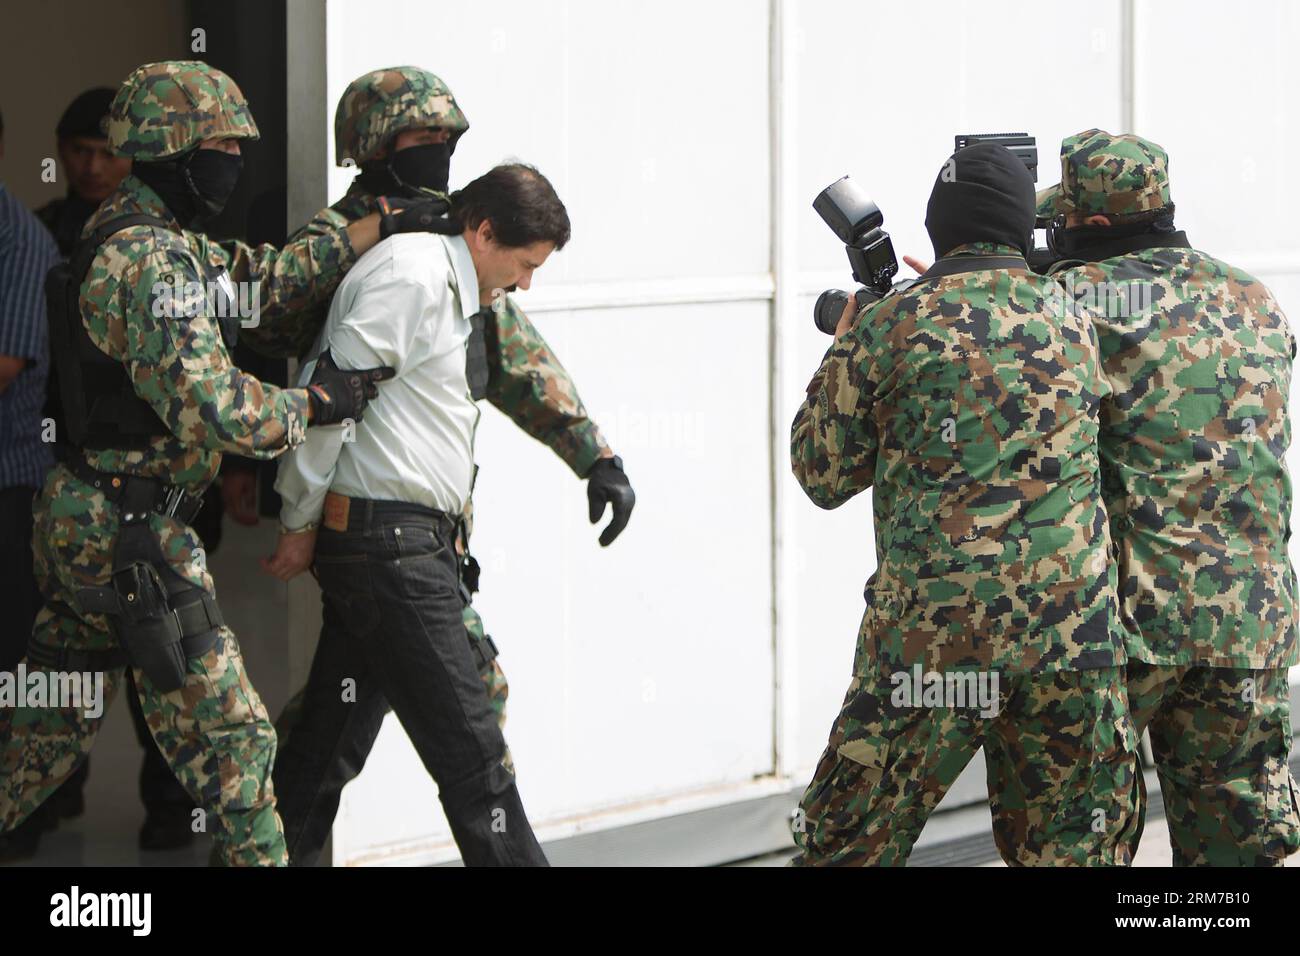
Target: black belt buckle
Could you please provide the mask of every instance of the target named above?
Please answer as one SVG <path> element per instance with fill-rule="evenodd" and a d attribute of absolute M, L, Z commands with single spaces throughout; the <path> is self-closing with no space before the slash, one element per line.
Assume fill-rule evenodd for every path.
<path fill-rule="evenodd" d="M 203 506 L 203 496 L 193 495 L 178 485 L 166 486 L 163 499 L 158 508 L 159 513 L 165 517 L 173 517 L 185 524 L 190 524 Z"/>
<path fill-rule="evenodd" d="M 174 517 L 186 494 L 180 486 L 174 485 L 170 486 L 165 486 L 163 500 L 162 504 L 160 508 L 160 513 L 167 517 Z"/>

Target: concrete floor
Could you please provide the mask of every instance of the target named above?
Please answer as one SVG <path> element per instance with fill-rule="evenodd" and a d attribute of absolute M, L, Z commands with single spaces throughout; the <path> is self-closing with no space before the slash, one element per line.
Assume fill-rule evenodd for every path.
<path fill-rule="evenodd" d="M 991 819 L 987 804 L 963 808 L 952 812 L 938 814 L 931 818 L 916 845 L 917 851 L 929 848 L 948 840 L 982 831 L 991 831 Z M 1137 867 L 1172 867 L 1172 850 L 1169 843 L 1168 828 L 1163 815 L 1147 820 L 1140 845 L 1133 864 Z M 793 849 L 736 864 L 740 866 L 784 866 L 793 853 Z M 1288 857 L 1287 866 L 1300 868 L 1300 851 Z M 976 864 L 982 867 L 1006 867 L 999 858 Z M 1153 772 L 1148 772 L 1148 788 L 1158 788 Z"/>

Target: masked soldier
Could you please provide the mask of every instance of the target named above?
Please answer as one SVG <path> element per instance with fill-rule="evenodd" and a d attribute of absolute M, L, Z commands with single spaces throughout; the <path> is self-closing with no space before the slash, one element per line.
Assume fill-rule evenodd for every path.
<path fill-rule="evenodd" d="M 1075 261 L 1056 273 L 1068 296 L 1095 325 L 1111 396 L 1104 402 L 1100 440 L 1106 506 L 1119 563 L 1121 611 L 1129 632 L 1128 698 L 1138 732 L 1149 729 L 1176 865 L 1279 866 L 1300 842 L 1295 786 L 1287 766 L 1291 740 L 1287 668 L 1297 663 L 1295 578 L 1288 556 L 1291 485 L 1284 458 L 1291 437 L 1287 406 L 1296 342 L 1273 295 L 1258 279 L 1192 248 L 1185 234 L 1174 229 L 1165 150 L 1143 138 L 1090 129 L 1062 141 L 1060 184 L 1039 194 L 1039 219 L 1051 220 L 1056 253 Z"/>
<path fill-rule="evenodd" d="M 873 485 L 878 568 L 869 581 L 849 691 L 794 822 L 801 865 L 902 865 L 931 812 L 977 750 L 984 746 L 996 844 L 1010 865 L 1099 865 L 1128 863 L 1137 806 L 1135 737 L 1123 694 L 1123 639 L 1116 625 L 1114 582 L 1096 450 L 1099 402 L 1105 388 L 1089 323 L 1052 307 L 1052 282 L 1029 272 L 1023 259 L 1034 222 L 1033 179 L 1005 148 L 985 143 L 959 150 L 945 165 L 931 194 L 926 221 L 938 261 L 909 289 L 892 293 L 853 317 L 851 301 L 792 427 L 794 475 L 815 504 L 831 509 Z"/>
<path fill-rule="evenodd" d="M 270 778 L 276 736 L 245 670 L 237 641 L 222 617 L 191 519 L 224 451 L 268 459 L 303 441 L 305 427 L 357 418 L 389 369 L 342 371 L 332 364 L 305 389 L 276 389 L 242 373 L 228 358 L 240 321 L 231 301 L 236 283 L 258 284 L 262 322 L 329 298 L 343 272 L 384 233 L 377 215 L 284 248 L 212 242 L 192 228 L 222 208 L 240 172 L 239 141 L 258 136 L 241 90 L 224 74 L 198 61 L 145 64 L 129 76 L 113 100 L 108 127 L 109 148 L 134 162 L 133 171 L 92 217 L 67 269 L 51 272 L 51 344 L 60 372 L 69 437 L 77 453 L 51 470 L 34 508 L 36 572 L 46 604 L 38 616 L 25 661 L 28 685 L 55 687 L 61 674 L 84 674 L 83 688 L 102 678 L 100 706 L 71 691 L 0 709 L 0 830 L 11 829 L 39 805 L 89 753 L 102 715 L 130 665 L 149 728 L 172 769 L 215 828 L 217 856 L 226 864 L 284 864 L 286 851 Z M 420 225 L 405 214 L 390 219 L 388 228 Z"/>
<path fill-rule="evenodd" d="M 97 86 L 77 96 L 64 111 L 56 127 L 57 151 L 62 172 L 67 180 L 67 195 L 52 200 L 35 212 L 54 237 L 64 258 L 71 255 L 87 221 L 103 201 L 111 196 L 131 169 L 131 160 L 114 154 L 108 147 L 107 120 L 116 90 Z M 188 845 L 195 835 L 191 827 L 194 804 L 172 772 L 154 742 L 139 705 L 138 695 L 128 687 L 126 694 L 135 733 L 144 753 L 138 788 L 147 813 L 139 835 L 140 849 L 163 850 Z M 22 830 L 47 820 L 79 816 L 84 809 L 84 788 L 91 762 L 88 758 L 43 807 L 18 829 Z M 223 503 L 215 486 L 205 493 L 204 505 L 194 524 L 209 557 L 215 552 L 220 536 Z M 58 376 L 52 371 L 48 384 L 44 414 L 56 424 L 56 439 L 65 434 Z M 56 459 L 63 460 L 70 450 L 58 439 L 52 444 Z"/>
<path fill-rule="evenodd" d="M 378 209 L 378 196 L 443 197 L 447 194 L 450 157 L 469 124 L 444 81 L 426 70 L 408 66 L 373 71 L 353 81 L 340 98 L 335 117 L 336 162 L 340 166 L 361 169 L 345 196 L 295 234 L 300 238 L 329 233 Z M 578 476 L 588 479 L 589 519 L 595 524 L 610 503 L 614 516 L 599 538 L 602 545 L 609 545 L 627 524 L 635 499 L 618 457 L 614 455 L 579 399 L 575 385 L 539 332 L 510 296 L 502 296 L 494 308 L 477 314 L 469 348 L 470 378 L 473 398 L 486 398 L 532 436 L 548 445 Z M 493 706 L 503 727 L 508 685 L 480 616 L 467 601 L 477 587 L 478 565 L 467 552 L 472 520 L 472 502 L 467 506 L 458 546 L 465 561 L 465 623 Z M 324 325 L 328 304 L 323 304 L 268 327 L 253 330 L 246 340 L 257 350 L 285 356 L 304 354 Z M 300 694 L 291 701 L 277 725 L 282 734 L 290 731 L 301 701 Z"/>

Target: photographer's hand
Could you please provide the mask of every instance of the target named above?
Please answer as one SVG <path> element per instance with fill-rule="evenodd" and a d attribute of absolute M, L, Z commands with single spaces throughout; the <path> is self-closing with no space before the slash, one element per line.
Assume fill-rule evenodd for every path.
<path fill-rule="evenodd" d="M 904 255 L 903 260 L 906 264 L 920 275 L 925 273 L 930 268 L 930 264 L 924 262 L 911 256 Z"/>
<path fill-rule="evenodd" d="M 835 330 L 835 335 L 837 339 L 842 337 L 854 327 L 857 310 L 857 301 L 855 296 L 850 295 L 845 305 Z"/>

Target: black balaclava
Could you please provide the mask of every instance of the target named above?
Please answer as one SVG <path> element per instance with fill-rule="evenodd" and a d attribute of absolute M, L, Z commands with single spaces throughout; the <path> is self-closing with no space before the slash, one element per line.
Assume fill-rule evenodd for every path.
<path fill-rule="evenodd" d="M 1119 222 L 1108 226 L 1088 225 L 1058 229 L 1055 233 L 1055 252 L 1061 256 L 1089 261 L 1097 261 L 1143 248 L 1159 247 L 1163 244 L 1177 247 L 1186 246 L 1185 234 L 1177 231 L 1174 225 L 1174 207 L 1171 203 L 1152 217 L 1133 222 Z"/>
<path fill-rule="evenodd" d="M 451 151 L 449 142 L 418 145 L 394 152 L 390 161 L 391 172 L 399 182 L 411 187 L 446 193 L 448 188 Z"/>
<path fill-rule="evenodd" d="M 450 142 L 417 145 L 400 150 L 392 150 L 388 158 L 365 164 L 359 177 L 359 182 L 371 195 L 417 196 L 431 191 L 444 194 L 448 191 L 450 161 L 452 150 Z"/>
<path fill-rule="evenodd" d="M 991 143 L 978 143 L 955 152 L 945 164 L 936 180 L 928 203 L 925 223 L 937 260 L 959 245 L 976 242 L 991 242 L 1012 246 L 1025 255 L 1029 250 L 1036 217 L 1034 182 L 1025 165 L 1004 147 Z"/>
<path fill-rule="evenodd" d="M 156 192 L 183 228 L 192 228 L 219 215 L 235 188 L 242 169 L 242 156 L 218 150 L 198 148 L 182 155 L 158 162 L 135 162 L 132 172 Z"/>

